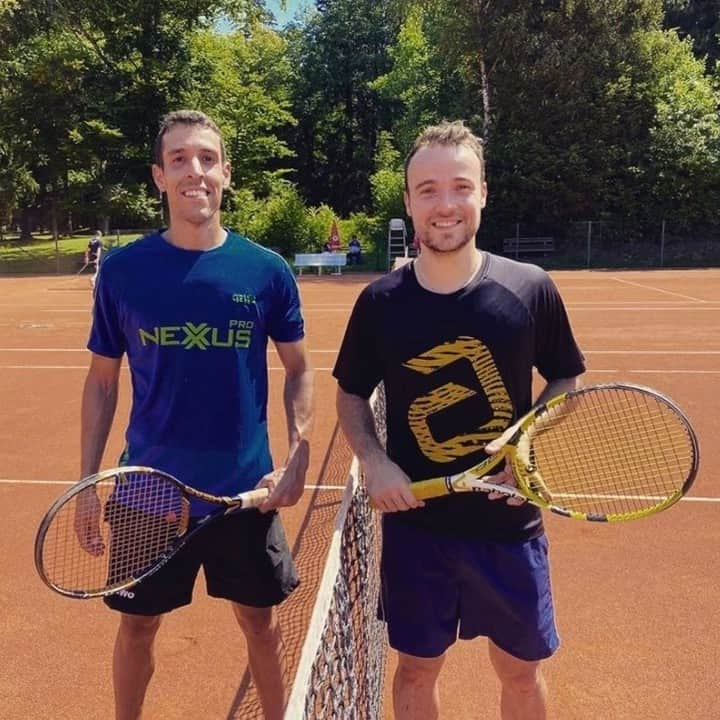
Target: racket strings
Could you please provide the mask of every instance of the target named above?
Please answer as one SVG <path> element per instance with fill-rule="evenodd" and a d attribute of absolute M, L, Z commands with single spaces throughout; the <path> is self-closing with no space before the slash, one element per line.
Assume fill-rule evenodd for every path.
<path fill-rule="evenodd" d="M 557 406 L 551 409 L 529 430 L 531 446 L 530 457 L 544 483 L 550 490 L 553 504 L 586 513 L 625 515 L 661 505 L 677 494 L 696 463 L 695 448 L 686 424 L 671 406 L 649 393 L 640 393 L 619 388 L 605 388 L 572 397 L 568 407 Z"/>
<path fill-rule="evenodd" d="M 76 494 L 60 508 L 47 529 L 43 546 L 43 568 L 50 583 L 69 592 L 98 593 L 113 587 L 118 587 L 141 575 L 160 558 L 169 553 L 185 530 L 187 523 L 187 503 L 178 487 L 164 476 L 144 472 L 130 472 L 114 474 Z"/>

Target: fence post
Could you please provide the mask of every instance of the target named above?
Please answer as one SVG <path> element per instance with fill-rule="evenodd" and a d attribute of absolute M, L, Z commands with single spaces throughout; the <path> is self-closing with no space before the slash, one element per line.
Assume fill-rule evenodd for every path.
<path fill-rule="evenodd" d="M 665 236 L 665 232 L 666 222 L 663 218 L 661 225 L 660 253 L 660 266 L 663 267 L 664 265 L 664 254 Z"/>
<path fill-rule="evenodd" d="M 587 255 L 586 258 L 586 267 L 590 269 L 591 261 L 591 247 L 592 229 L 592 225 L 593 221 L 588 221 L 587 241 L 586 250 Z"/>

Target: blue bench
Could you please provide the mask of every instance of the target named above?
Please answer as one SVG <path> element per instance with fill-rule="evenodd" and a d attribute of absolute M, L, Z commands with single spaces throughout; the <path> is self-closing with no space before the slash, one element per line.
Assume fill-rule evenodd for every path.
<path fill-rule="evenodd" d="M 298 270 L 298 274 L 302 274 L 303 268 L 318 268 L 318 275 L 322 274 L 322 267 L 335 268 L 334 274 L 341 275 L 341 268 L 347 265 L 347 258 L 345 252 L 323 252 L 321 253 L 307 253 L 295 254 L 294 261 L 294 265 Z"/>

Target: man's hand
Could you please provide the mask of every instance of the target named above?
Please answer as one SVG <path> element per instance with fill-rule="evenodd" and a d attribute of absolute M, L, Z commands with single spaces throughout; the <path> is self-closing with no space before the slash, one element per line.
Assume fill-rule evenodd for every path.
<path fill-rule="evenodd" d="M 95 556 L 101 556 L 106 549 L 100 531 L 101 504 L 94 488 L 90 487 L 78 495 L 75 509 L 74 528 L 81 547 L 89 554 Z"/>
<path fill-rule="evenodd" d="M 258 488 L 267 487 L 270 492 L 269 496 L 259 508 L 260 512 L 265 513 L 280 507 L 291 506 L 295 505 L 301 497 L 304 490 L 306 475 L 309 463 L 309 444 L 307 440 L 302 440 L 288 458 L 285 465 L 272 471 L 263 477 L 257 485 Z"/>
<path fill-rule="evenodd" d="M 424 502 L 416 498 L 410 488 L 410 481 L 401 468 L 384 455 L 380 455 L 372 461 L 367 463 L 363 468 L 366 480 L 366 485 L 372 506 L 381 511 L 386 512 L 405 511 L 424 506 Z"/>
<path fill-rule="evenodd" d="M 485 453 L 489 455 L 493 455 L 500 451 L 517 430 L 519 423 L 510 427 L 500 436 L 486 445 L 484 449 Z M 517 483 L 506 463 L 502 470 L 498 474 L 482 477 L 481 480 L 493 484 L 502 484 L 517 487 Z M 510 497 L 498 492 L 490 492 L 487 499 L 494 500 L 505 499 L 508 505 L 517 506 L 525 504 L 526 500 L 521 498 Z"/>

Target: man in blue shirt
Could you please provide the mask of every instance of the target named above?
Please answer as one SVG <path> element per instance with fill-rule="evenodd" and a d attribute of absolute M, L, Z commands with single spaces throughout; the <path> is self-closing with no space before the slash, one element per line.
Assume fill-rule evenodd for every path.
<path fill-rule="evenodd" d="M 271 495 L 259 509 L 232 514 L 208 526 L 161 570 L 132 589 L 109 597 L 105 603 L 122 613 L 112 661 L 117 719 L 139 718 L 154 666 L 153 644 L 163 613 L 191 602 L 195 578 L 202 565 L 209 595 L 229 599 L 248 645 L 249 663 L 266 718 L 282 718 L 286 695 L 283 679 L 282 637 L 274 608 L 299 584 L 277 509 L 295 504 L 302 495 L 308 463 L 308 436 L 312 413 L 312 373 L 304 343 L 304 327 L 297 286 L 291 269 L 280 256 L 222 227 L 220 217 L 221 196 L 230 183 L 230 168 L 219 129 L 209 118 L 195 111 L 177 111 L 164 118 L 155 144 L 154 181 L 167 200 L 170 225 L 106 256 L 97 284 L 93 325 L 88 345 L 93 355 L 83 391 L 81 476 L 91 475 L 99 469 L 116 406 L 119 373 L 123 355 L 127 355 L 132 381 L 132 403 L 123 462 L 155 466 L 204 491 L 225 496 L 264 485 Z M 268 339 L 272 340 L 285 371 L 284 399 L 289 448 L 285 465 L 273 471 L 267 428 L 268 377 L 266 356 Z M 190 512 L 200 518 L 209 510 L 197 501 Z"/>

